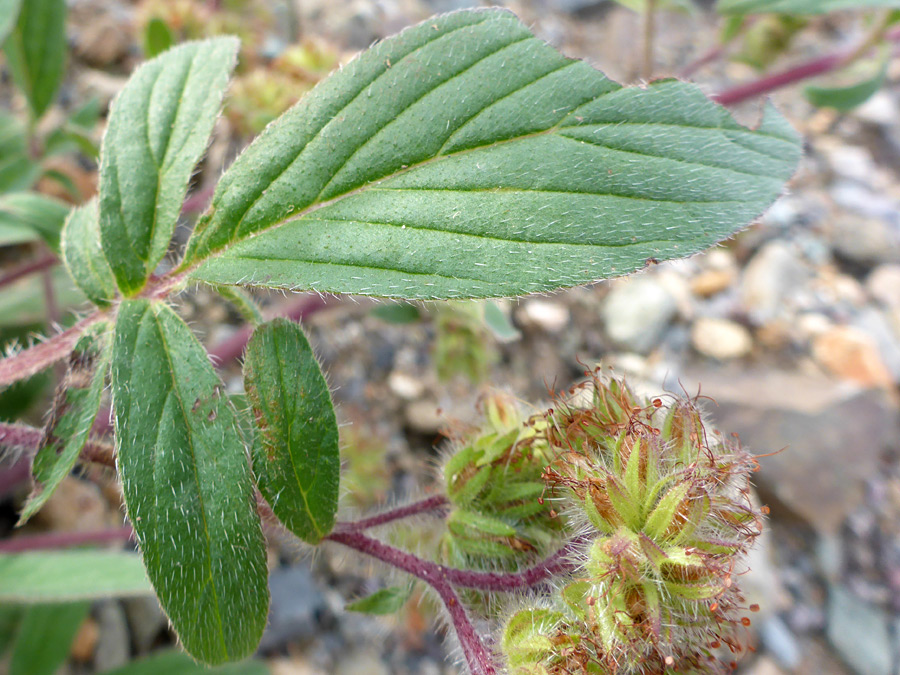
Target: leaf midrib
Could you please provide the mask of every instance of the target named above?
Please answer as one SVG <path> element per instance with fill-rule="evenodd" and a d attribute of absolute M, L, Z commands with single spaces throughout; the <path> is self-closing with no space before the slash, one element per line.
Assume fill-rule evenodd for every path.
<path fill-rule="evenodd" d="M 222 646 L 226 658 L 230 657 L 225 635 L 219 598 L 218 588 L 214 582 L 212 564 L 212 539 L 210 535 L 206 515 L 202 486 L 197 467 L 197 460 L 194 445 L 193 432 L 181 394 L 175 374 L 175 370 L 165 332 L 156 309 L 151 305 L 147 308 L 152 314 L 153 319 L 156 324 L 169 368 L 172 384 L 171 393 L 177 401 L 188 435 L 189 450 L 191 455 L 191 465 L 197 487 L 197 493 L 200 504 L 200 513 L 204 536 L 208 543 L 205 547 L 208 573 L 207 582 L 211 587 L 216 609 L 216 619 Z"/>

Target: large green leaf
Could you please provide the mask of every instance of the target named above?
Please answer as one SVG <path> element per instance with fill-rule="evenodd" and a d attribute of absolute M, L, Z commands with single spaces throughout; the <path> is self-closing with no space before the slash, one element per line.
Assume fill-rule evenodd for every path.
<path fill-rule="evenodd" d="M 152 591 L 139 556 L 129 553 L 114 551 L 79 550 L 75 551 L 34 552 L 13 554 L 0 554 L 0 604 L 13 603 L 36 603 L 63 602 L 90 599 L 149 595 Z"/>
<path fill-rule="evenodd" d="M 50 418 L 47 422 L 40 447 L 33 461 L 32 471 L 34 486 L 23 509 L 19 523 L 23 524 L 44 505 L 64 478 L 68 476 L 88 440 L 90 431 L 99 411 L 109 363 L 108 324 L 101 324 L 95 329 L 90 331 L 81 339 L 69 358 L 68 372 L 55 401 Z"/>
<path fill-rule="evenodd" d="M 900 0 L 719 0 L 717 7 L 719 13 L 737 15 L 775 12 L 789 14 L 822 14 L 833 11 L 844 10 L 884 8 L 900 7 Z"/>
<path fill-rule="evenodd" d="M 295 534 L 307 542 L 316 543 L 330 532 L 334 523 L 338 500 L 340 468 L 338 428 L 329 389 L 311 348 L 300 326 L 286 319 L 276 319 L 257 327 L 248 344 L 244 365 L 245 389 L 256 420 L 258 442 L 253 444 L 253 467 L 259 489 L 279 519 Z"/>
<path fill-rule="evenodd" d="M 0 47 L 2 47 L 16 23 L 21 6 L 23 0 L 0 0 Z"/>
<path fill-rule="evenodd" d="M 12 192 L 0 195 L 0 242 L 7 244 L 43 239 L 51 249 L 58 251 L 61 229 L 70 210 L 69 205 L 51 197 L 33 192 Z"/>
<path fill-rule="evenodd" d="M 209 211 L 197 225 L 183 266 L 197 279 L 212 282 L 414 298 L 487 297 L 542 291 L 632 272 L 648 260 L 686 256 L 731 235 L 756 217 L 778 196 L 800 157 L 800 141 L 785 120 L 769 109 L 758 131 L 744 129 L 693 85 L 665 80 L 643 87 L 621 88 L 584 62 L 567 59 L 533 35 L 514 15 L 502 9 L 461 11 L 431 19 L 382 42 L 325 81 L 269 127 L 231 166 L 219 183 Z"/>
<path fill-rule="evenodd" d="M 132 76 L 113 104 L 101 153 L 100 186 L 100 225 L 103 247 L 121 289 L 128 295 L 137 292 L 165 254 L 174 230 L 192 171 L 206 148 L 236 56 L 239 44 L 237 39 L 226 37 L 181 45 L 142 65 Z"/>
<path fill-rule="evenodd" d="M 98 208 L 96 198 L 89 202 L 72 210 L 63 228 L 61 240 L 61 250 L 65 264 L 77 286 L 98 306 L 105 307 L 115 295 L 116 289 L 114 276 L 102 248 L 100 237 Z"/>
<path fill-rule="evenodd" d="M 68 657 L 71 645 L 90 608 L 90 603 L 83 602 L 59 604 L 35 605 L 27 608 L 20 624 L 14 645 L 9 668 L 9 675 L 53 675 Z"/>
<path fill-rule="evenodd" d="M 54 100 L 64 73 L 67 43 L 66 38 L 66 0 L 28 0 L 22 3 L 16 26 L 7 40 L 4 47 L 9 68 L 16 83 L 25 95 L 34 118 L 40 118 Z"/>
<path fill-rule="evenodd" d="M 254 651 L 265 625 L 268 603 L 266 558 L 260 520 L 256 510 L 247 455 L 233 409 L 205 351 L 183 321 L 165 304 L 129 299 L 121 304 L 116 323 L 112 372 L 118 466 L 128 515 L 136 532 L 150 580 L 185 648 L 197 659 L 212 664 L 241 658 Z"/>

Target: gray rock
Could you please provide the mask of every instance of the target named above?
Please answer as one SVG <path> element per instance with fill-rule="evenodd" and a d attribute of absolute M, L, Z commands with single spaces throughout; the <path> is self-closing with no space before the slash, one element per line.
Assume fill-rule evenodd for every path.
<path fill-rule="evenodd" d="M 833 249 L 839 256 L 856 263 L 864 265 L 894 262 L 900 262 L 900 226 L 883 218 L 842 216 L 834 219 L 829 235 Z"/>
<path fill-rule="evenodd" d="M 796 638 L 786 624 L 777 616 L 771 616 L 758 626 L 760 638 L 767 650 L 771 653 L 782 668 L 791 672 L 795 671 L 802 661 L 802 653 Z"/>
<path fill-rule="evenodd" d="M 269 581 L 271 600 L 268 625 L 260 644 L 260 649 L 266 651 L 278 648 L 291 641 L 308 639 L 315 634 L 319 627 L 320 616 L 326 611 L 327 605 L 308 568 L 302 565 L 296 565 L 291 567 L 274 569 L 270 574 Z"/>
<path fill-rule="evenodd" d="M 157 637 L 167 627 L 168 621 L 156 598 L 152 596 L 124 599 L 122 603 L 127 618 L 133 645 L 137 653 L 142 654 L 149 651 Z"/>
<path fill-rule="evenodd" d="M 96 606 L 95 617 L 99 628 L 97 641 L 94 651 L 94 666 L 97 672 L 102 672 L 123 666 L 130 660 L 130 644 L 127 620 L 125 612 L 121 605 L 115 601 L 103 601 Z"/>
<path fill-rule="evenodd" d="M 790 246 L 780 241 L 774 241 L 766 245 L 753 257 L 744 270 L 741 286 L 741 294 L 744 305 L 751 318 L 758 323 L 764 324 L 783 314 L 786 308 L 786 300 L 809 279 L 811 273 Z"/>
<path fill-rule="evenodd" d="M 640 353 L 646 353 L 652 350 L 658 343 L 670 321 L 674 318 L 678 307 L 673 296 L 651 276 L 643 275 L 617 283 L 606 297 L 602 310 L 602 316 L 606 331 L 611 340 L 620 347 Z"/>
<path fill-rule="evenodd" d="M 886 307 L 894 309 L 900 309 L 900 264 L 885 264 L 874 269 L 868 276 L 866 280 L 866 289 L 873 298 Z"/>
<path fill-rule="evenodd" d="M 864 480 L 876 473 L 883 450 L 900 440 L 896 412 L 886 396 L 875 390 L 863 390 L 847 383 L 837 383 L 826 378 L 764 370 L 747 371 L 733 368 L 703 371 L 686 370 L 679 379 L 689 392 L 700 388 L 718 404 L 708 407 L 714 422 L 725 433 L 737 432 L 751 453 L 772 455 L 759 458 L 760 470 L 754 481 L 821 533 L 834 533 L 863 495 Z"/>
<path fill-rule="evenodd" d="M 829 641 L 857 675 L 891 675 L 893 671 L 893 650 L 889 631 L 888 618 L 882 610 L 861 600 L 840 585 L 833 585 L 829 592 L 829 622 L 827 632 Z"/>

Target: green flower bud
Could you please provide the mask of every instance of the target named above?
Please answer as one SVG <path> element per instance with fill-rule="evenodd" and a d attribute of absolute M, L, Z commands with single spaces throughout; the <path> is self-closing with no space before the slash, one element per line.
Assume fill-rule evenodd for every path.
<path fill-rule="evenodd" d="M 694 401 L 671 397 L 649 400 L 636 396 L 622 381 L 603 382 L 596 374 L 582 387 L 581 406 L 561 401 L 546 415 L 548 451 L 553 459 L 542 475 L 556 505 L 575 522 L 581 521 L 591 534 L 570 581 L 552 595 L 549 608 L 520 610 L 509 619 L 504 635 L 523 635 L 521 624 L 533 622 L 526 659 L 518 641 L 504 638 L 502 646 L 513 673 L 614 673 L 715 672 L 717 651 L 723 644 L 737 650 L 737 628 L 750 622 L 742 616 L 744 600 L 734 580 L 741 558 L 760 531 L 761 517 L 749 501 L 749 474 L 757 467 L 754 459 L 706 425 Z"/>

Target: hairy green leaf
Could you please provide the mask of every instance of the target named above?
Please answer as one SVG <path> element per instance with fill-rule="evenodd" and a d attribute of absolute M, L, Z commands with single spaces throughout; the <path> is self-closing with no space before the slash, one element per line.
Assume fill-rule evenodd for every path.
<path fill-rule="evenodd" d="M 0 603 L 36 603 L 59 602 L 116 597 L 148 595 L 152 590 L 139 556 L 119 551 L 76 550 L 72 551 L 36 552 L 12 554 L 0 554 Z"/>
<path fill-rule="evenodd" d="M 405 605 L 412 592 L 412 585 L 397 586 L 381 589 L 367 596 L 346 605 L 345 610 L 377 615 L 385 615 L 397 612 Z"/>
<path fill-rule="evenodd" d="M 0 195 L 0 237 L 4 243 L 17 243 L 42 239 L 55 251 L 59 250 L 60 233 L 70 209 L 68 205 L 54 198 L 33 192 L 16 192 Z"/>
<path fill-rule="evenodd" d="M 886 79 L 890 60 L 886 59 L 874 74 L 852 85 L 840 87 L 825 87 L 810 85 L 803 90 L 804 95 L 811 104 L 818 107 L 830 107 L 842 112 L 847 112 L 862 104 L 874 95 L 883 85 Z"/>
<path fill-rule="evenodd" d="M 9 675 L 53 675 L 66 660 L 72 643 L 78 630 L 86 617 L 90 608 L 90 603 L 84 602 L 75 603 L 36 605 L 27 608 L 18 629 L 9 667 Z"/>
<path fill-rule="evenodd" d="M 268 603 L 266 558 L 261 525 L 256 509 L 246 451 L 237 424 L 236 415 L 206 353 L 184 322 L 167 305 L 143 300 L 125 300 L 120 307 L 116 324 L 112 374 L 118 466 L 128 515 L 135 529 L 147 571 L 160 601 L 187 650 L 197 659 L 211 664 L 242 658 L 254 651 L 265 625 Z"/>
<path fill-rule="evenodd" d="M 751 14 L 775 12 L 789 14 L 823 14 L 832 11 L 900 7 L 900 0 L 719 0 L 717 7 L 718 11 L 723 14 Z"/>
<path fill-rule="evenodd" d="M 0 47 L 2 47 L 11 32 L 15 26 L 20 10 L 22 4 L 22 0 L 0 0 Z"/>
<path fill-rule="evenodd" d="M 330 532 L 334 523 L 337 508 L 340 468 L 338 428 L 328 386 L 307 340 L 300 326 L 286 319 L 276 319 L 257 327 L 248 343 L 244 365 L 245 389 L 256 420 L 259 441 L 253 444 L 253 467 L 259 489 L 279 519 L 295 534 L 308 543 L 316 543 Z"/>
<path fill-rule="evenodd" d="M 257 675 L 268 675 L 270 671 L 265 662 L 256 660 L 224 665 L 212 668 L 197 663 L 181 651 L 169 650 L 156 653 L 113 670 L 105 671 L 102 675 Z"/>
<path fill-rule="evenodd" d="M 381 42 L 325 81 L 273 124 L 237 159 L 219 183 L 209 212 L 198 223 L 183 267 L 203 281 L 411 298 L 492 297 L 536 292 L 629 273 L 649 260 L 686 256 L 733 234 L 769 206 L 794 170 L 801 151 L 799 139 L 784 119 L 769 108 L 758 131 L 743 128 L 692 84 L 663 80 L 644 87 L 622 88 L 584 62 L 568 59 L 534 36 L 514 15 L 502 9 L 455 12 L 432 19 Z"/>
<path fill-rule="evenodd" d="M 91 331 L 82 338 L 70 356 L 67 375 L 61 386 L 45 429 L 40 448 L 34 458 L 32 468 L 34 486 L 22 511 L 18 525 L 23 524 L 44 505 L 64 478 L 69 474 L 88 440 L 90 431 L 99 411 L 109 363 L 108 325 L 102 323 L 98 328 L 101 334 Z"/>
<path fill-rule="evenodd" d="M 113 104 L 101 152 L 100 185 L 100 225 L 103 248 L 115 274 L 120 289 L 128 296 L 137 292 L 166 253 L 194 167 L 206 148 L 237 53 L 238 40 L 226 37 L 181 45 L 142 65 L 132 76 Z"/>
<path fill-rule="evenodd" d="M 66 0 L 28 0 L 22 3 L 15 28 L 9 36 L 4 46 L 8 66 L 15 82 L 25 95 L 34 119 L 40 118 L 53 102 L 63 77 L 66 57 L 66 19 L 67 11 Z"/>
<path fill-rule="evenodd" d="M 61 250 L 66 267 L 77 285 L 93 303 L 101 307 L 108 306 L 116 294 L 115 278 L 104 254 L 100 240 L 99 217 L 97 200 L 93 199 L 89 202 L 72 210 L 63 228 L 61 239 Z"/>

